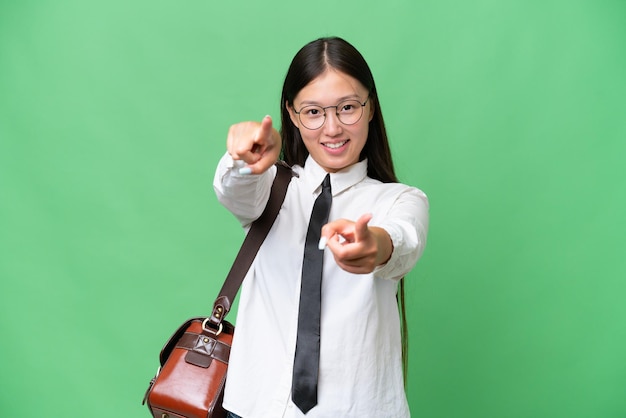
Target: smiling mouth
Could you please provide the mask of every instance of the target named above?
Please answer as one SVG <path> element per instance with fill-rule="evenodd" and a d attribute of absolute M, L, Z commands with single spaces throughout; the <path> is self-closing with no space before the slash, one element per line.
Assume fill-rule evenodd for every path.
<path fill-rule="evenodd" d="M 332 149 L 336 149 L 340 148 L 346 144 L 349 140 L 344 140 L 344 141 L 333 143 L 323 143 L 322 145 L 328 148 Z"/>

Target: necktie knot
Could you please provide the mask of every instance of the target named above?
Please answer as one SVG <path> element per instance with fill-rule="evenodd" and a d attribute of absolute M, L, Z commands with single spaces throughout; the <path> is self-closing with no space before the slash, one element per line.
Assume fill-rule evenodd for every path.
<path fill-rule="evenodd" d="M 327 174 L 324 179 L 322 183 L 322 193 L 326 192 L 325 191 L 329 193 L 331 192 L 331 187 L 330 174 Z"/>

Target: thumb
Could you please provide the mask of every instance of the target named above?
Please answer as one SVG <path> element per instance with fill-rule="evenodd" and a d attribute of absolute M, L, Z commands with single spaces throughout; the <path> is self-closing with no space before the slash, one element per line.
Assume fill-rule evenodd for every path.
<path fill-rule="evenodd" d="M 355 239 L 355 243 L 363 240 L 369 232 L 368 229 L 368 223 L 372 218 L 373 215 L 370 213 L 362 215 L 356 222 L 354 231 Z"/>

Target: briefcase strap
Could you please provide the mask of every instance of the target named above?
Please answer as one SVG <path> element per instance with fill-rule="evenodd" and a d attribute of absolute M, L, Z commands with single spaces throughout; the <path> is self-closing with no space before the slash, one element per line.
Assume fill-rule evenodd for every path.
<path fill-rule="evenodd" d="M 283 204 L 287 189 L 292 177 L 296 175 L 288 165 L 282 161 L 276 163 L 277 171 L 276 176 L 272 185 L 268 202 L 261 216 L 253 222 L 249 231 L 242 245 L 228 274 L 217 298 L 214 303 L 212 314 L 205 323 L 217 329 L 229 311 L 237 293 L 254 259 L 271 228 Z"/>

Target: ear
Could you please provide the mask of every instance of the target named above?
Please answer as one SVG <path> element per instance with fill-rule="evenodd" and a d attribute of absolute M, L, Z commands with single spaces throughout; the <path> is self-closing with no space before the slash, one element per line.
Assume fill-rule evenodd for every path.
<path fill-rule="evenodd" d="M 373 118 L 375 113 L 375 109 L 373 103 L 374 102 L 370 102 L 370 105 L 368 123 L 372 121 Z"/>
<path fill-rule="evenodd" d="M 285 103 L 285 106 L 289 113 L 292 123 L 299 129 L 299 119 L 295 113 L 294 109 L 287 100 Z"/>

